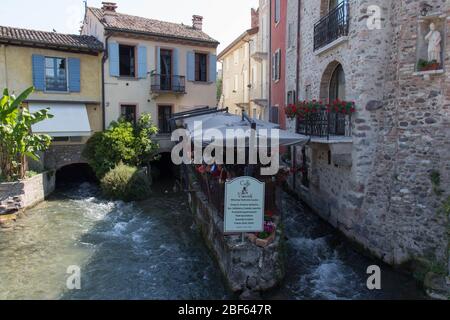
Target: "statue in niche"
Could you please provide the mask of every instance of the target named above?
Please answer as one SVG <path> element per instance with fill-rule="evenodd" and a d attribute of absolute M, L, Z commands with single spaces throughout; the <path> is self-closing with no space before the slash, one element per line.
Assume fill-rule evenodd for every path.
<path fill-rule="evenodd" d="M 440 64 L 441 64 L 441 40 L 442 42 L 441 34 L 440 32 L 436 30 L 436 26 L 433 22 L 430 25 L 430 32 L 426 35 L 425 39 L 428 43 L 428 61 L 435 61 Z"/>

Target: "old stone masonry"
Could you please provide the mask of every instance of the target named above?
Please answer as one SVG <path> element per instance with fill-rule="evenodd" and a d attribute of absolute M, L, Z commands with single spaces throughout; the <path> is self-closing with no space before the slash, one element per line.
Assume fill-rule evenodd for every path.
<path fill-rule="evenodd" d="M 349 2 L 350 28 L 349 35 L 333 46 L 317 52 L 313 49 L 314 25 L 321 16 L 321 8 L 312 1 L 303 2 L 301 21 L 300 63 L 299 100 L 315 98 L 324 99 L 330 96 L 329 85 L 333 72 L 340 65 L 345 75 L 345 100 L 356 102 L 357 110 L 352 119 L 352 133 L 347 141 L 313 141 L 306 149 L 297 153 L 298 162 L 308 166 L 309 185 L 297 188 L 303 199 L 326 219 L 348 236 L 390 264 L 401 264 L 420 261 L 439 267 L 441 273 L 448 275 L 449 257 L 449 231 L 448 211 L 450 187 L 450 1 L 429 0 L 430 10 L 423 15 L 422 1 L 354 0 Z M 435 58 L 440 49 L 442 60 L 441 65 L 433 70 L 420 70 L 418 62 L 431 56 Z M 368 20 L 374 13 L 369 8 L 379 8 L 380 27 L 368 28 Z M 434 39 L 438 44 L 430 45 L 430 39 Z"/>

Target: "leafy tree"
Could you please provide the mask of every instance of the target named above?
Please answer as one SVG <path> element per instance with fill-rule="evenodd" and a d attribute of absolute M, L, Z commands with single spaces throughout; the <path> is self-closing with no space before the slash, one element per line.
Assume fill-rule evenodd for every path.
<path fill-rule="evenodd" d="M 129 122 L 122 119 L 117 122 L 113 122 L 105 132 L 95 134 L 88 142 L 83 154 L 96 173 L 97 177 L 101 179 L 112 169 L 121 162 L 127 165 L 138 167 L 150 162 L 155 158 L 155 152 L 159 147 L 156 143 L 152 141 L 152 138 L 158 131 L 157 127 L 152 123 L 151 115 L 147 114 L 143 114 L 139 119 L 135 127 Z"/>
<path fill-rule="evenodd" d="M 8 181 L 12 181 L 16 179 L 24 179 L 27 167 L 27 156 L 37 161 L 39 158 L 39 152 L 47 150 L 51 143 L 51 137 L 44 134 L 32 134 L 32 125 L 52 117 L 47 108 L 34 113 L 29 112 L 28 108 L 21 108 L 24 101 L 35 89 L 32 87 L 26 90 L 17 97 L 10 95 L 8 89 L 4 89 L 3 96 L 0 101 L 0 168 L 3 178 Z"/>
<path fill-rule="evenodd" d="M 221 102 L 220 101 L 222 97 L 223 91 L 223 79 L 221 78 L 217 80 L 216 87 L 217 85 L 216 96 L 217 102 Z"/>

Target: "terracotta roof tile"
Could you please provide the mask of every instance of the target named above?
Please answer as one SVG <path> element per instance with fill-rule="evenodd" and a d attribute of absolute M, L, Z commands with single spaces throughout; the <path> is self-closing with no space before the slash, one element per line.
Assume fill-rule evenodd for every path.
<path fill-rule="evenodd" d="M 120 31 L 124 31 L 144 33 L 151 35 L 181 38 L 188 40 L 206 42 L 219 45 L 219 43 L 201 30 L 195 29 L 191 26 L 156 20 L 119 13 L 115 13 L 109 14 L 107 19 L 104 18 L 104 11 L 98 8 L 88 7 L 92 12 L 101 22 L 105 28 Z"/>
<path fill-rule="evenodd" d="M 47 45 L 61 48 L 78 49 L 99 52 L 103 50 L 103 44 L 94 37 L 92 36 L 85 36 L 64 34 L 53 32 L 40 31 L 10 27 L 0 26 L 0 42 L 18 41 L 29 44 L 40 45 Z"/>

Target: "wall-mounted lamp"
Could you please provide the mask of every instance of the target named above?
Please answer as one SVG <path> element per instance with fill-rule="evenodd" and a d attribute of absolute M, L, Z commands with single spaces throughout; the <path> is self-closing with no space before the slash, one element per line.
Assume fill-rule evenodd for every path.
<path fill-rule="evenodd" d="M 423 16 L 425 16 L 429 13 L 427 12 L 430 12 L 433 8 L 434 7 L 425 2 L 422 2 L 420 5 L 421 11 L 421 15 Z"/>

